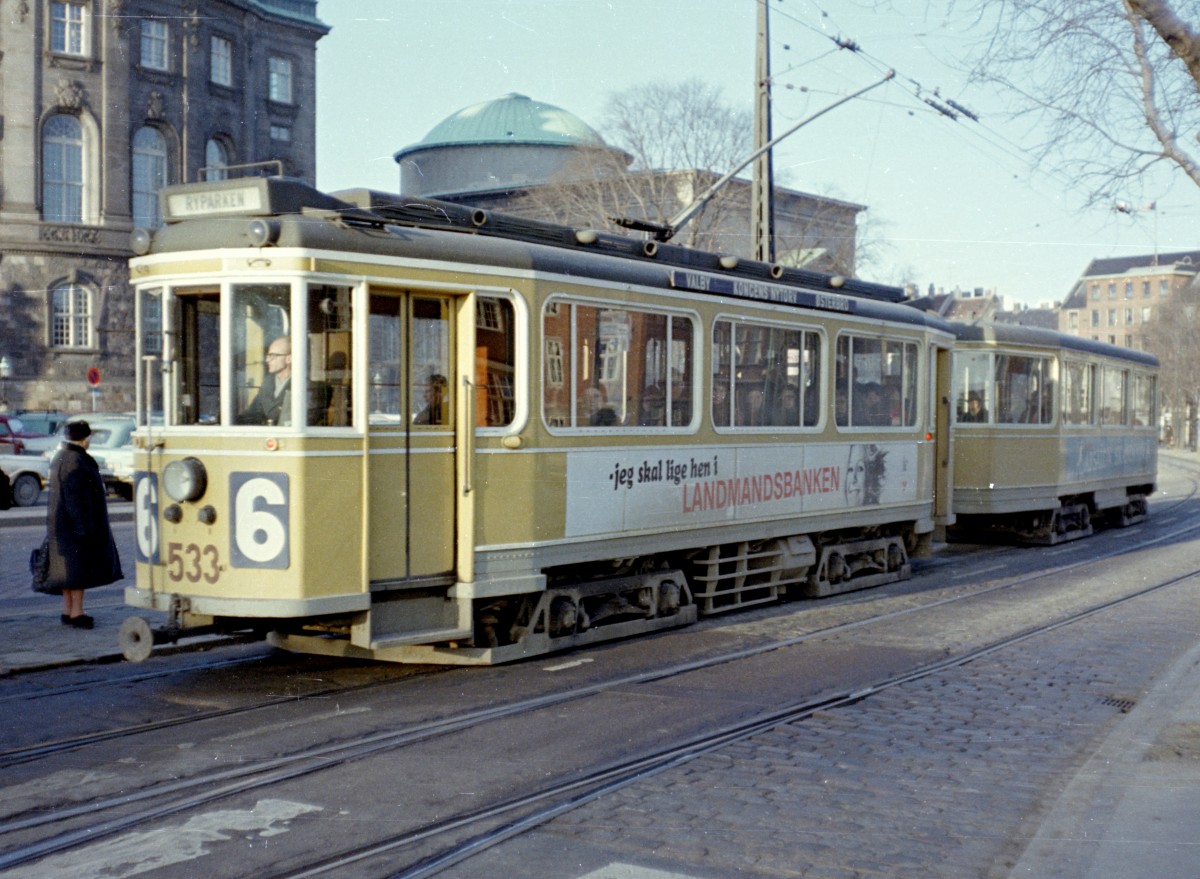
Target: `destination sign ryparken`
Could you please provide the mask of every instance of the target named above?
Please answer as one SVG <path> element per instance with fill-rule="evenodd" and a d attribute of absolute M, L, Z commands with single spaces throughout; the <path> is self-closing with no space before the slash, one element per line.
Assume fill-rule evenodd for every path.
<path fill-rule="evenodd" d="M 167 198 L 167 217 L 173 219 L 224 214 L 239 214 L 262 210 L 262 188 L 256 184 L 229 188 L 213 189 L 198 189 L 194 191 L 170 193 Z"/>
<path fill-rule="evenodd" d="M 741 278 L 729 278 L 682 270 L 671 272 L 671 284 L 674 288 L 736 297 L 839 312 L 851 313 L 857 311 L 857 302 L 851 298 L 832 293 L 799 289 Z"/>

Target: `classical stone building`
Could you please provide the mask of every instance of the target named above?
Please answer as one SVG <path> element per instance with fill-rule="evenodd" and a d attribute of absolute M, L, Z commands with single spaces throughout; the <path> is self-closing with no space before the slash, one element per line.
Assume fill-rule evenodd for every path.
<path fill-rule="evenodd" d="M 126 280 L 131 229 L 160 223 L 157 190 L 165 184 L 251 172 L 245 166 L 315 180 L 315 44 L 329 30 L 317 17 L 317 0 L 0 0 L 0 354 L 11 367 L 5 386 L 8 408 L 54 408 L 67 411 L 122 410 L 134 408 L 133 303 Z"/>

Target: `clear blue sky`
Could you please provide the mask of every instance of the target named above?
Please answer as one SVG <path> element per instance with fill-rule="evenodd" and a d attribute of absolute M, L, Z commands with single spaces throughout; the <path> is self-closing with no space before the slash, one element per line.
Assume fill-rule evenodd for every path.
<path fill-rule="evenodd" d="M 781 185 L 865 204 L 866 231 L 880 243 L 860 274 L 872 280 L 994 289 L 1012 303 L 1040 304 L 1064 298 L 1090 258 L 1200 248 L 1200 191 L 1181 175 L 1157 179 L 1128 199 L 1139 208 L 1154 199 L 1158 209 L 1127 215 L 1105 208 L 1082 209 L 1083 196 L 1058 177 L 1035 173 L 1020 146 L 1022 131 L 999 116 L 1000 96 L 970 87 L 946 59 L 965 45 L 958 22 L 932 18 L 927 0 L 896 0 L 902 11 L 882 15 L 869 3 L 827 0 L 828 15 L 806 0 L 773 0 L 770 12 L 775 133 L 896 68 L 899 82 L 883 86 L 807 126 L 777 148 L 775 167 Z M 755 0 L 320 0 L 317 13 L 333 30 L 318 43 L 318 186 L 330 190 L 360 186 L 395 191 L 400 177 L 392 153 L 423 138 L 434 125 L 465 106 L 516 92 L 569 110 L 599 130 L 607 96 L 635 85 L 697 78 L 720 87 L 727 102 L 750 111 L 754 100 Z M 936 90 L 981 114 L 981 124 L 948 121 L 913 97 L 913 80 L 930 96 Z M 830 37 L 849 37 L 865 50 L 858 55 L 837 49 Z"/>

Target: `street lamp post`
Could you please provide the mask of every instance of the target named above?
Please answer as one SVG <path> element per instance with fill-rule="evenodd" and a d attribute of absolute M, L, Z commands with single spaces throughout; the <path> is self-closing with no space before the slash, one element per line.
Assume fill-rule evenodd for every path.
<path fill-rule="evenodd" d="M 0 356 L 0 411 L 9 412 L 8 387 L 8 381 L 12 372 L 12 365 L 10 360 L 7 355 Z"/>

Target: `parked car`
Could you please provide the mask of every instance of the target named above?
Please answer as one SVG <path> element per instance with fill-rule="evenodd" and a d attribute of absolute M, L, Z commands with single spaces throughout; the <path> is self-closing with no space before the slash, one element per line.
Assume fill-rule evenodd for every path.
<path fill-rule="evenodd" d="M 34 454 L 39 455 L 56 448 L 61 439 L 60 433 L 68 418 L 69 413 L 53 410 L 23 410 L 16 413 L 27 432 L 45 435 L 39 438 L 22 439 L 25 447 L 24 454 Z"/>
<path fill-rule="evenodd" d="M 127 500 L 132 499 L 133 492 L 134 450 L 132 442 L 137 420 L 131 415 L 99 413 L 72 415 L 67 421 L 86 421 L 92 432 L 88 452 L 98 463 L 106 484 L 111 492 Z M 53 458 L 53 453 L 47 459 Z"/>
<path fill-rule="evenodd" d="M 0 413 L 0 454 L 23 454 L 26 449 L 26 440 L 45 439 L 45 435 L 27 429 L 23 421 L 14 415 Z"/>
<path fill-rule="evenodd" d="M 37 503 L 48 481 L 50 459 L 44 456 L 5 454 L 0 454 L 0 469 L 4 470 L 10 480 L 13 503 L 18 506 L 31 506 Z"/>

